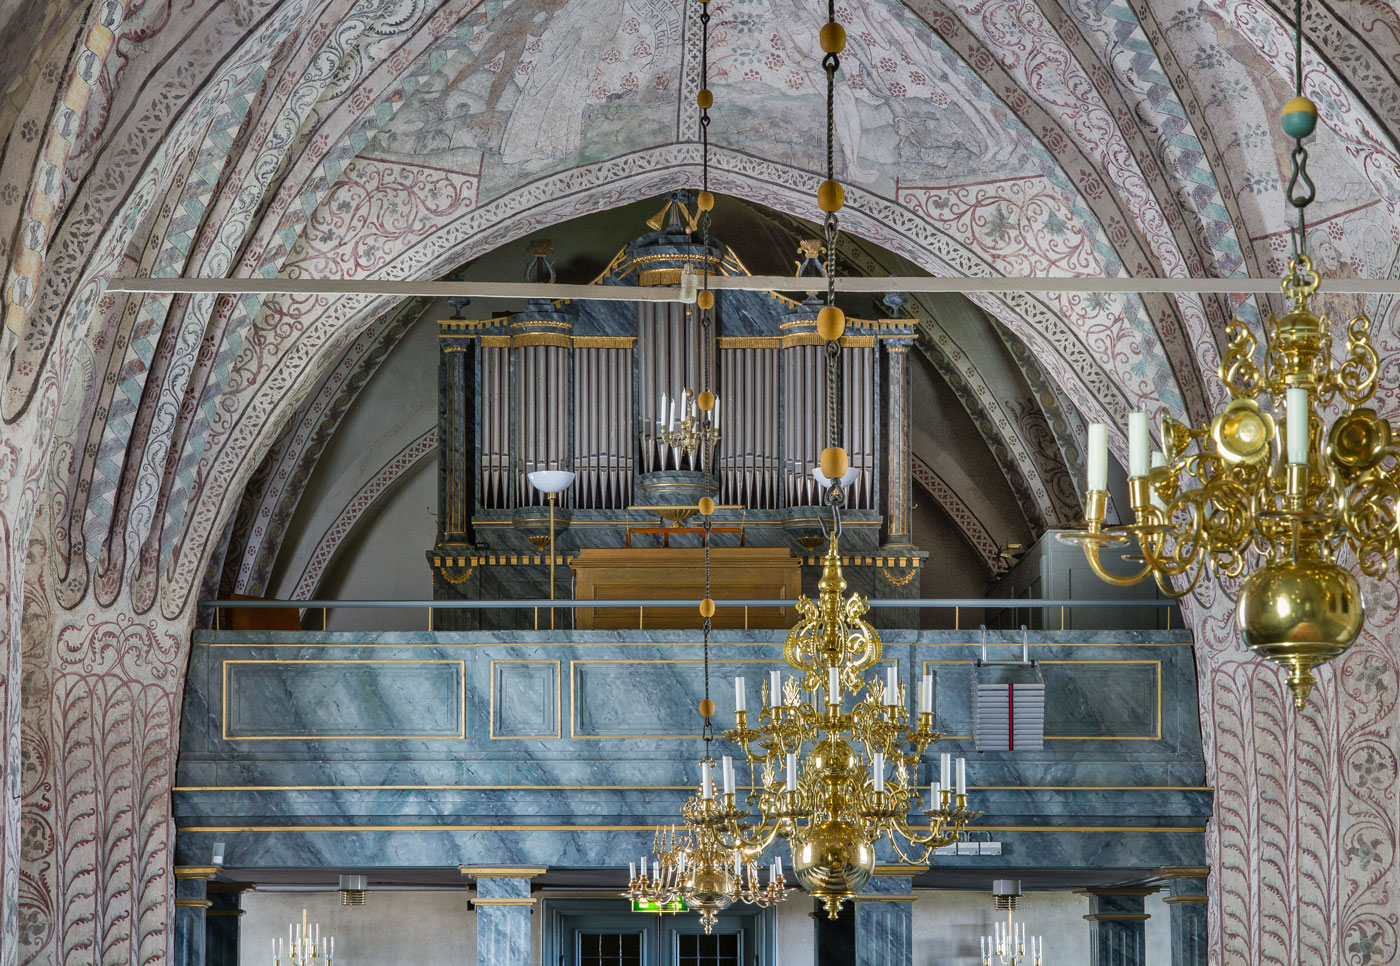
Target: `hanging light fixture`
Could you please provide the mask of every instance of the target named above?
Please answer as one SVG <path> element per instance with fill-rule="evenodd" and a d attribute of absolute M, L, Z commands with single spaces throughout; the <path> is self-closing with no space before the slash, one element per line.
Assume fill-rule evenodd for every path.
<path fill-rule="evenodd" d="M 704 693 L 699 709 L 703 721 L 701 734 L 704 752 L 700 762 L 701 781 L 698 790 L 682 806 L 683 826 L 657 830 L 653 842 L 654 858 L 641 857 L 640 871 L 631 863 L 627 898 L 663 908 L 679 899 L 700 916 L 705 934 L 711 933 L 720 912 L 737 902 L 764 907 L 783 901 L 788 893 L 780 859 L 772 860 L 766 885 L 762 883 L 759 859 L 764 849 L 735 846 L 724 839 L 727 817 L 716 794 L 712 774 L 716 762 L 709 749 L 713 738 L 714 703 L 710 696 L 709 640 L 716 607 L 711 595 L 710 542 L 715 501 L 706 496 L 697 502 L 702 524 L 705 596 L 701 602 Z M 712 449 L 719 441 L 717 400 L 713 392 L 712 333 L 715 299 L 709 287 L 709 257 L 702 258 L 702 278 L 695 302 L 701 318 L 701 392 L 693 396 L 693 411 L 685 414 L 683 427 L 694 447 L 701 451 L 702 467 L 708 465 Z M 708 87 L 708 0 L 700 0 L 701 88 L 697 95 L 702 143 L 702 186 L 696 198 L 704 251 L 708 256 L 713 197 L 708 188 L 708 131 L 713 97 Z M 732 801 L 736 782 L 731 759 L 725 756 L 722 772 L 723 793 Z M 668 445 L 690 445 L 662 437 Z"/>
<path fill-rule="evenodd" d="M 1094 573 L 1114 586 L 1130 586 L 1152 576 L 1164 592 L 1176 598 L 1191 592 L 1207 572 L 1242 578 L 1235 619 L 1244 643 L 1261 656 L 1286 668 L 1296 707 L 1301 711 L 1314 684 L 1313 668 L 1348 650 L 1364 626 L 1364 602 L 1354 568 L 1371 577 L 1383 577 L 1400 546 L 1400 454 L 1392 444 L 1395 429 L 1371 407 L 1380 364 L 1369 337 L 1370 319 L 1361 313 L 1345 325 L 1345 350 L 1340 362 L 1334 359 L 1330 319 L 1313 313 L 1308 302 L 1322 283 L 1306 250 L 1306 208 L 1316 197 L 1302 141 L 1315 130 L 1317 108 L 1302 92 L 1302 1 L 1295 0 L 1295 97 L 1283 107 L 1283 128 L 1295 141 L 1288 197 L 1298 217 L 1293 252 L 1282 288 L 1291 309 L 1267 321 L 1261 365 L 1255 335 L 1238 318 L 1229 326 L 1230 343 L 1217 374 L 1233 397 L 1206 427 L 1190 428 L 1165 415 L 1161 423 L 1162 450 L 1152 453 L 1147 413 L 1129 415 L 1129 499 L 1134 522 L 1105 527 L 1107 495 L 1106 427 L 1096 423 L 1089 430 L 1087 530 L 1060 536 L 1081 546 Z M 1143 566 L 1134 574 L 1113 574 L 1099 561 L 1102 548 L 1135 542 Z M 1328 427 L 1326 406 L 1341 410 Z"/>
<path fill-rule="evenodd" d="M 785 900 L 788 892 L 780 859 L 772 860 L 766 885 L 762 883 L 758 858 L 767 846 L 748 848 L 725 841 L 731 818 L 715 791 L 712 774 L 716 762 L 709 749 L 713 736 L 714 703 L 710 697 L 709 640 L 716 605 L 710 595 L 710 540 L 714 503 L 708 496 L 699 501 L 703 532 L 705 597 L 701 602 L 704 695 L 699 707 L 703 721 L 701 734 L 704 752 L 700 762 L 701 781 L 698 790 L 682 805 L 683 826 L 657 830 L 653 842 L 654 858 L 642 856 L 639 864 L 630 862 L 628 891 L 623 896 L 653 908 L 664 908 L 681 898 L 688 910 L 698 912 L 706 935 L 711 932 L 720 912 L 737 902 L 765 907 Z M 736 788 L 732 760 L 726 755 L 722 761 L 722 793 L 731 806 Z"/>
<path fill-rule="evenodd" d="M 819 36 L 827 80 L 827 173 L 816 194 L 824 219 L 827 291 L 815 325 L 826 346 L 827 445 L 818 462 L 833 520 L 816 600 L 801 597 L 795 606 L 800 619 L 786 637 L 785 656 L 795 675 L 774 671 L 760 690 L 763 704 L 754 723 L 746 710 L 745 680 L 736 678 L 736 727 L 723 735 L 745 751 L 751 780 L 741 802 L 735 790 L 729 758 L 721 760 L 727 780 L 718 816 L 725 844 L 748 853 L 761 852 L 779 838 L 790 841 L 793 875 L 807 891 L 822 901 L 830 917 L 865 886 L 874 870 L 876 842 L 885 837 L 903 861 L 924 863 L 937 847 L 951 843 L 977 814 L 967 809 L 965 761 L 958 759 L 954 783 L 951 755 L 942 755 L 941 780 L 931 782 L 927 801 L 917 786 L 917 768 L 927 748 L 943 737 L 933 730 L 932 677 L 923 675 L 916 715 L 911 721 L 905 691 L 894 668 L 887 668 L 884 682 L 864 678 L 882 660 L 879 634 L 862 618 L 869 606 L 859 593 L 846 596 L 839 551 L 840 515 L 849 460 L 840 444 L 841 342 L 846 317 L 835 304 L 838 213 L 844 203 L 844 190 L 834 176 L 834 83 L 846 32 L 836 20 L 833 0 Z"/>
<path fill-rule="evenodd" d="M 1025 922 L 1016 923 L 1013 918 L 1021 893 L 1020 880 L 996 880 L 993 884 L 993 893 L 996 909 L 1006 912 L 1006 922 L 1004 926 L 999 922 L 995 924 L 993 936 L 981 936 L 981 947 L 983 966 L 1041 966 L 1043 951 L 1043 937 L 1030 936 L 1028 954 Z"/>

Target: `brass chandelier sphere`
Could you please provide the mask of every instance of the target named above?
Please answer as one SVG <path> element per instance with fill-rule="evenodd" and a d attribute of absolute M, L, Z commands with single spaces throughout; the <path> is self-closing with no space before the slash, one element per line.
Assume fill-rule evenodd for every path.
<path fill-rule="evenodd" d="M 838 820 L 831 820 L 820 823 L 792 840 L 792 859 L 794 876 L 803 888 L 814 895 L 856 895 L 863 889 L 873 874 L 876 859 L 873 844 L 863 838 L 861 830 L 850 823 Z"/>
<path fill-rule="evenodd" d="M 1288 684 L 1300 701 L 1305 701 L 1313 685 L 1312 668 L 1345 652 L 1357 638 L 1364 622 L 1364 605 L 1359 583 L 1351 573 L 1335 563 L 1323 560 L 1300 560 L 1297 564 L 1267 565 L 1251 573 L 1244 581 L 1237 603 L 1237 622 L 1243 642 L 1257 654 L 1288 669 Z"/>

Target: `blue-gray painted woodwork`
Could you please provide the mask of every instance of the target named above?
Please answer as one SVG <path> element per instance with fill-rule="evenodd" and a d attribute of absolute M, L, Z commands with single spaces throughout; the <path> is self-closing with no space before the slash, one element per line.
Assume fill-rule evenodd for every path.
<path fill-rule="evenodd" d="M 239 966 L 241 907 L 241 895 L 249 886 L 242 884 L 211 882 L 206 889 L 211 904 L 205 913 L 205 966 Z"/>
<path fill-rule="evenodd" d="M 1146 959 L 1145 935 L 1146 918 L 1144 894 L 1153 890 L 1092 890 L 1084 890 L 1090 898 L 1090 913 L 1083 917 L 1090 922 L 1090 966 L 1144 966 Z"/>
<path fill-rule="evenodd" d="M 263 659 L 251 661 L 226 660 L 222 662 L 226 703 L 222 729 L 225 739 L 302 739 L 402 737 L 409 738 L 463 737 L 464 701 L 464 663 L 458 659 L 378 659 L 367 657 L 318 661 Z"/>
<path fill-rule="evenodd" d="M 696 704 L 703 689 L 698 632 L 196 632 L 190 660 L 174 801 L 179 862 L 205 862 L 215 841 L 225 842 L 228 868 L 305 866 L 342 868 L 537 865 L 559 868 L 618 867 L 650 845 L 652 827 L 672 823 L 697 776 Z M 936 864 L 968 868 L 1016 867 L 1150 870 L 1204 865 L 1202 828 L 1211 811 L 1199 735 L 1193 655 L 1185 633 L 1059 632 L 1034 634 L 1030 654 L 1046 663 L 1049 700 L 1070 738 L 1052 732 L 1043 751 L 975 754 L 970 739 L 954 737 L 930 750 L 968 754 L 974 806 L 986 814 L 977 824 L 1004 847 L 1002 856 L 938 855 Z M 347 669 L 336 700 L 360 704 L 355 721 L 379 721 L 381 737 L 305 739 L 296 735 L 326 731 L 315 705 L 280 699 L 260 681 L 265 706 L 247 702 L 240 727 L 287 739 L 226 740 L 222 732 L 225 662 L 267 660 L 297 682 L 302 661 Z M 375 671 L 396 662 L 461 661 L 465 683 L 463 737 L 402 737 L 406 711 L 386 702 Z M 902 682 L 937 660 L 939 724 L 955 736 L 967 702 L 966 677 L 959 670 L 980 653 L 980 634 L 948 631 L 884 632 L 885 659 L 896 662 Z M 711 636 L 717 731 L 732 724 L 732 675 L 743 668 L 752 708 L 768 668 L 783 668 L 780 631 L 725 631 Z M 1161 706 L 1126 716 L 1122 704 L 1143 701 L 1147 691 L 1134 677 L 1093 676 L 1123 660 L 1161 682 Z M 455 699 L 446 687 L 420 695 L 425 720 L 448 720 Z M 1095 683 L 1092 692 L 1075 683 L 1080 672 Z M 932 756 L 917 776 L 925 784 L 931 776 Z M 991 634 L 992 642 L 1019 640 L 1019 635 Z M 233 673 L 229 686 L 235 693 L 245 679 Z"/>
<path fill-rule="evenodd" d="M 1166 899 L 1170 912 L 1172 966 L 1208 966 L 1207 880 L 1205 876 L 1189 876 L 1178 873 L 1169 882 L 1169 894 Z"/>
<path fill-rule="evenodd" d="M 175 879 L 175 900 L 172 947 L 176 966 L 205 966 L 206 930 L 206 909 L 209 904 L 206 887 L 208 883 L 205 877 L 184 875 L 177 868 Z"/>
<path fill-rule="evenodd" d="M 855 902 L 855 966 L 912 966 L 913 958 L 912 935 L 912 879 L 908 876 L 874 876 Z"/>
<path fill-rule="evenodd" d="M 902 338 L 883 341 L 884 383 L 886 412 L 885 455 L 885 533 L 882 545 L 889 547 L 905 547 L 912 545 L 912 476 L 910 450 L 910 375 L 908 363 L 908 352 L 914 338 Z"/>
<path fill-rule="evenodd" d="M 479 878 L 476 882 L 476 955 L 478 966 L 531 966 L 530 920 L 530 879 L 525 877 L 490 877 Z"/>

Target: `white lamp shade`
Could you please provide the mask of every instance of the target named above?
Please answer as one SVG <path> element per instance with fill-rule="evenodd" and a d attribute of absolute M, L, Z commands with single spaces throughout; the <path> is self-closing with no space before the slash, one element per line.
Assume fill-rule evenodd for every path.
<path fill-rule="evenodd" d="M 850 467 L 840 480 L 840 485 L 843 490 L 849 487 L 860 474 L 860 469 L 857 467 Z M 822 474 L 819 467 L 812 468 L 812 475 L 821 488 L 824 490 L 829 488 L 831 484 L 830 480 Z"/>
<path fill-rule="evenodd" d="M 576 472 L 555 470 L 530 472 L 527 476 L 530 484 L 541 492 L 549 494 L 562 492 L 571 486 L 576 477 Z"/>

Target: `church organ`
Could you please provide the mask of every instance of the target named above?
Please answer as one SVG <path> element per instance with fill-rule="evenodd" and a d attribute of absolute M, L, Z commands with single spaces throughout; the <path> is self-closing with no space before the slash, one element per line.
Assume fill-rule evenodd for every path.
<path fill-rule="evenodd" d="M 816 573 L 808 556 L 826 513 L 812 470 L 825 443 L 826 347 L 814 329 L 818 304 L 773 292 L 719 291 L 708 344 L 694 305 L 646 301 L 531 302 L 522 312 L 485 320 L 443 320 L 440 324 L 439 535 L 429 555 L 438 598 L 540 598 L 548 595 L 547 500 L 526 479 L 533 470 L 572 470 L 577 476 L 556 504 L 556 567 L 586 551 L 663 546 L 654 533 L 662 517 L 683 525 L 663 545 L 695 548 L 700 538 L 684 530 L 685 508 L 706 494 L 720 504 L 714 545 L 787 549 L 803 562 L 804 581 Z M 876 597 L 910 596 L 918 589 L 908 578 L 922 562 L 909 537 L 907 380 L 904 354 L 915 335 L 912 319 L 851 320 L 841 342 L 843 441 L 857 475 L 847 491 L 843 549 L 852 556 L 848 579 Z M 706 262 L 715 274 L 748 274 L 735 252 L 712 239 L 709 251 L 681 223 L 679 201 L 672 200 L 670 224 L 629 243 L 593 283 L 600 285 L 675 284 L 685 266 Z M 709 387 L 720 399 L 717 446 L 691 451 L 663 442 L 657 428 L 670 424 L 672 400 Z M 455 611 L 459 626 L 489 626 Z M 570 597 L 566 577 L 558 596 Z"/>

